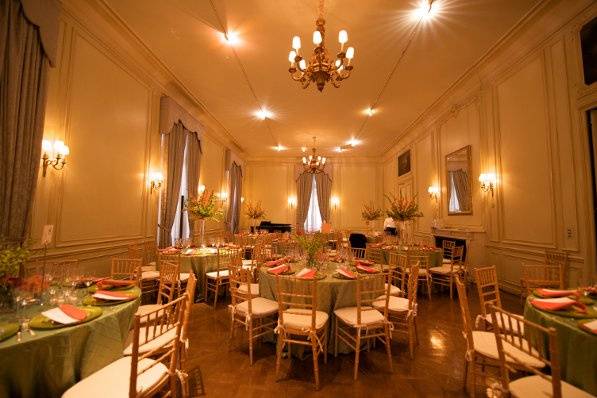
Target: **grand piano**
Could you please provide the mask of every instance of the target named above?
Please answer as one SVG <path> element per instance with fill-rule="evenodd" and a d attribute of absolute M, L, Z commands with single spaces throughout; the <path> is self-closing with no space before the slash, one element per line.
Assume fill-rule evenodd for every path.
<path fill-rule="evenodd" d="M 272 223 L 271 221 L 261 221 L 260 225 L 256 227 L 258 232 L 265 231 L 270 232 L 268 233 L 281 232 L 291 232 L 291 224 Z"/>

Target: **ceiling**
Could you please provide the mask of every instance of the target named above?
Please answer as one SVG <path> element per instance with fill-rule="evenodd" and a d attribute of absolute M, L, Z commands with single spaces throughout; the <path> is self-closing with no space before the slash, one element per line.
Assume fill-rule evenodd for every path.
<path fill-rule="evenodd" d="M 338 88 L 327 85 L 321 94 L 313 85 L 304 90 L 289 77 L 287 60 L 293 35 L 301 35 L 304 54 L 310 54 L 313 48 L 311 37 L 317 15 L 317 0 L 105 0 L 153 52 L 202 103 L 230 134 L 247 156 L 300 156 L 300 146 L 310 145 L 314 135 L 322 152 L 335 156 L 378 156 L 384 153 L 401 133 L 530 10 L 537 0 L 439 0 L 440 11 L 433 19 L 418 24 L 407 53 L 398 61 L 408 41 L 409 33 L 417 23 L 410 14 L 420 0 L 329 0 L 325 2 L 327 46 L 332 55 L 337 51 L 337 32 L 342 28 L 348 30 L 349 44 L 355 47 L 354 69 L 351 77 Z M 360 139 L 362 144 L 344 154 L 333 153 L 334 149 L 352 138 Z M 237 32 L 240 43 L 232 47 L 221 39 L 221 29 Z M 260 120 L 253 115 L 262 105 L 274 113 L 271 119 Z M 363 111 L 377 100 L 376 113 L 370 118 Z M 278 153 L 272 148 L 277 144 L 289 149 Z"/>

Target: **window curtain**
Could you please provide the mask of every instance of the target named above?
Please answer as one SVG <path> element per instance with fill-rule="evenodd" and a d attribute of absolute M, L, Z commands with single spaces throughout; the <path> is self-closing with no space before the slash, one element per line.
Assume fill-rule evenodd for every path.
<path fill-rule="evenodd" d="M 50 60 L 44 50 L 39 27 L 28 19 L 19 0 L 5 0 L 0 3 L 0 161 L 2 165 L 0 173 L 0 240 L 16 243 L 23 243 L 27 236 L 31 214 L 32 205 L 40 163 L 47 88 L 47 76 Z M 52 19 L 57 17 L 57 13 L 45 17 Z"/>
<path fill-rule="evenodd" d="M 296 221 L 296 228 L 297 232 L 303 231 L 305 222 L 308 214 L 309 204 L 312 189 L 313 175 L 309 173 L 303 173 L 298 176 L 297 182 L 297 198 Z"/>
<path fill-rule="evenodd" d="M 166 149 L 167 157 L 166 187 L 161 202 L 161 211 L 159 241 L 160 247 L 166 247 L 172 244 L 171 232 L 176 214 L 176 210 L 180 199 L 179 194 L 181 185 L 183 164 L 184 164 L 185 147 L 188 131 L 181 122 L 177 122 L 172 128 L 169 133 L 164 135 L 164 145 Z"/>
<path fill-rule="evenodd" d="M 187 164 L 187 185 L 189 197 L 196 197 L 198 194 L 198 189 L 200 173 L 200 166 L 202 151 L 200 141 L 198 135 L 194 132 L 187 131 L 187 158 L 186 156 Z M 189 235 L 192 239 L 194 235 L 194 220 L 189 217 Z"/>
<path fill-rule="evenodd" d="M 238 233 L 240 229 L 240 205 L 242 193 L 242 168 L 235 162 L 233 162 L 230 168 L 230 190 L 229 194 L 230 202 L 227 218 L 227 226 L 229 231 L 233 233 Z"/>
<path fill-rule="evenodd" d="M 330 206 L 331 188 L 332 182 L 328 174 L 324 173 L 319 173 L 315 175 L 317 187 L 317 196 L 318 202 L 321 218 L 324 222 L 330 222 Z"/>
<path fill-rule="evenodd" d="M 472 209 L 471 202 L 471 194 L 468 181 L 468 174 L 465 170 L 459 169 L 452 172 L 452 176 L 457 197 L 459 204 L 460 211 L 469 211 Z"/>

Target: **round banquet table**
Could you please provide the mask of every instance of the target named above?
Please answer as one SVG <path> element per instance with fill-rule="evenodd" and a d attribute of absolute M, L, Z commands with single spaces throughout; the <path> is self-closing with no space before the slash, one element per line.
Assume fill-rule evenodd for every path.
<path fill-rule="evenodd" d="M 181 254 L 180 259 L 180 272 L 184 273 L 187 272 L 193 272 L 197 278 L 197 285 L 195 297 L 198 298 L 202 298 L 204 294 L 205 289 L 204 285 L 205 279 L 204 277 L 206 272 L 215 271 L 218 263 L 217 250 L 216 248 L 201 248 L 195 250 L 193 254 Z"/>
<path fill-rule="evenodd" d="M 442 266 L 442 250 L 437 248 L 432 250 L 417 250 L 411 251 L 416 254 L 429 253 L 429 266 L 430 268 L 434 267 L 438 267 Z M 387 265 L 389 262 L 389 253 L 392 252 L 396 252 L 396 251 L 400 254 L 408 254 L 409 251 L 398 247 L 395 248 L 383 248 L 381 249 L 384 261 Z"/>
<path fill-rule="evenodd" d="M 526 301 L 523 318 L 546 327 L 553 327 L 557 332 L 557 348 L 559 356 L 561 372 L 561 378 L 565 381 L 597 396 L 597 336 L 579 328 L 577 322 L 581 319 L 561 316 L 540 310 L 531 305 L 529 301 L 534 296 L 529 296 Z M 549 351 L 547 341 L 541 341 L 539 345 L 545 352 Z M 527 336 L 534 344 L 533 336 Z M 596 310 L 597 303 L 593 305 Z"/>
<path fill-rule="evenodd" d="M 139 299 L 113 306 L 102 306 L 103 312 L 97 319 L 75 326 L 51 330 L 35 330 L 35 336 L 23 332 L 21 342 L 17 342 L 16 335 L 0 343 L 0 397 L 60 397 L 62 393 L 77 382 L 122 357 L 122 353 L 134 315 L 139 305 Z"/>
<path fill-rule="evenodd" d="M 356 306 L 356 281 L 347 279 L 338 279 L 333 276 L 337 267 L 342 263 L 326 262 L 325 269 L 319 272 L 325 274 L 325 278 L 317 281 L 317 310 L 325 312 L 329 315 L 328 326 L 329 335 L 328 344 L 328 352 L 333 353 L 334 347 L 335 335 L 334 337 L 335 323 L 334 310 L 345 307 Z M 259 280 L 260 296 L 272 300 L 277 300 L 276 276 L 267 272 L 267 267 L 261 267 L 259 273 Z M 352 350 L 340 340 L 338 347 L 338 351 L 342 353 L 348 353 Z M 304 262 L 290 264 L 293 271 L 297 272 L 304 268 Z"/>

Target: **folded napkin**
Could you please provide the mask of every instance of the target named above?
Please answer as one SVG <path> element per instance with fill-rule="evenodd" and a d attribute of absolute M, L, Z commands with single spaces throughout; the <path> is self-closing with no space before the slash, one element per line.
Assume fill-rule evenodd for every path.
<path fill-rule="evenodd" d="M 68 304 L 63 304 L 58 307 L 42 312 L 42 315 L 51 320 L 58 323 L 66 325 L 71 324 L 77 323 L 83 320 L 87 317 L 87 313 L 84 311 L 72 305 Z"/>
<path fill-rule="evenodd" d="M 589 322 L 585 322 L 580 324 L 580 328 L 591 333 L 596 334 L 597 334 L 597 320 L 593 320 Z"/>
<path fill-rule="evenodd" d="M 121 292 L 110 291 L 104 290 L 98 290 L 97 292 L 93 294 L 93 297 L 98 299 L 107 300 L 111 300 L 118 301 L 127 300 L 131 298 L 131 296 Z"/>
<path fill-rule="evenodd" d="M 352 279 L 356 279 L 356 275 L 345 267 L 339 267 L 338 269 L 337 267 L 337 272 L 341 275 L 347 278 Z"/>
<path fill-rule="evenodd" d="M 370 266 L 360 263 L 359 262 L 356 266 L 356 268 L 365 272 L 370 273 L 377 273 L 380 272 L 376 269 Z"/>
<path fill-rule="evenodd" d="M 285 272 L 289 269 L 289 266 L 286 264 L 282 264 L 269 269 L 268 272 L 275 275 L 279 275 Z"/>
<path fill-rule="evenodd" d="M 571 299 L 567 297 L 562 297 L 558 298 L 534 299 L 533 298 L 530 302 L 533 306 L 541 310 L 555 311 L 568 309 L 569 307 L 580 305 L 576 300 Z"/>
<path fill-rule="evenodd" d="M 130 280 L 121 280 L 108 278 L 106 279 L 100 280 L 97 284 L 98 288 L 101 289 L 106 290 L 117 287 L 123 287 L 132 286 L 137 282 Z"/>
<path fill-rule="evenodd" d="M 272 267 L 280 265 L 286 262 L 288 259 L 287 257 L 283 257 L 276 260 L 273 260 L 265 262 L 264 265 L 267 267 Z"/>
<path fill-rule="evenodd" d="M 370 266 L 374 264 L 374 262 L 370 260 L 366 259 L 362 259 L 360 260 L 356 260 L 357 264 L 361 264 L 366 266 Z"/>
<path fill-rule="evenodd" d="M 314 279 L 316 272 L 316 270 L 308 268 L 304 268 L 296 274 L 296 277 L 302 279 Z"/>
<path fill-rule="evenodd" d="M 573 295 L 577 295 L 577 291 L 572 289 L 568 290 L 562 290 L 542 288 L 537 288 L 534 292 L 537 296 L 545 298 L 553 298 L 564 297 Z"/>

